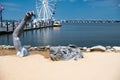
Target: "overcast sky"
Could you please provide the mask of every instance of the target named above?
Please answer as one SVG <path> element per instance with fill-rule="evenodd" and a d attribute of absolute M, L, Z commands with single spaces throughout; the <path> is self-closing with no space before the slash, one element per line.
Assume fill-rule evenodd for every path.
<path fill-rule="evenodd" d="M 55 19 L 60 19 L 64 20 L 73 19 L 81 19 L 79 20 L 83 19 L 85 20 L 92 19 L 101 19 L 108 20 L 106 19 L 113 20 L 120 20 L 120 0 L 58 0 L 57 3 L 57 7 L 55 17 Z M 9 20 L 13 19 L 15 20 L 22 19 L 23 15 L 24 17 L 25 12 L 30 11 L 35 11 L 36 13 L 36 7 L 35 9 L 36 1 L 37 0 L 0 0 L 0 4 L 2 4 L 5 9 L 3 12 L 3 19 Z"/>

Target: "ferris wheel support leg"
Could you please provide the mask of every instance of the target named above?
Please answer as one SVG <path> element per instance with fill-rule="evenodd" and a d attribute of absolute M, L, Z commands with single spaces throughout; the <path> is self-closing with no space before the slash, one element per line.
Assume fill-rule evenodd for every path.
<path fill-rule="evenodd" d="M 31 17 L 35 14 L 33 12 L 30 12 L 26 13 L 26 14 L 22 21 L 21 22 L 14 31 L 13 34 L 13 43 L 15 47 L 17 52 L 17 56 L 21 57 L 29 55 L 28 54 L 28 53 L 27 49 L 23 46 L 22 46 L 19 36 L 20 38 L 21 34 L 23 31 L 27 21 L 31 19 Z"/>

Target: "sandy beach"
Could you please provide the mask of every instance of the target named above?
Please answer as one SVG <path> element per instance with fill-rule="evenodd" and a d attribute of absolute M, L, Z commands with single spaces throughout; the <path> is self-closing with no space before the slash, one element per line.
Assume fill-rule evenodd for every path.
<path fill-rule="evenodd" d="M 30 55 L 26 57 L 22 57 L 22 58 L 16 56 L 14 51 L 11 52 L 15 54 L 10 55 L 6 55 L 0 56 L 0 80 L 120 80 L 120 53 L 108 52 L 84 52 L 84 58 L 77 61 L 72 60 L 66 61 L 51 61 L 49 57 L 49 51 L 48 51 L 30 52 Z"/>

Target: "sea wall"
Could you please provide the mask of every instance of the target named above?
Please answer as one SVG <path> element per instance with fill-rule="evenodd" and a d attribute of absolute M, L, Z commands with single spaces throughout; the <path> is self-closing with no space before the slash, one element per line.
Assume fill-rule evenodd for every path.
<path fill-rule="evenodd" d="M 92 52 L 96 51 L 105 52 L 116 52 L 114 53 L 120 52 L 120 46 L 108 46 L 96 45 L 98 46 L 88 47 L 77 47 L 83 52 Z M 53 47 L 48 45 L 49 46 L 39 46 L 33 47 L 29 45 L 24 46 L 29 50 L 27 51 L 45 51 L 50 49 L 50 47 Z M 0 45 L 0 50 L 15 50 L 15 47 L 14 46 L 6 45 Z M 65 46 L 60 46 L 63 47 L 67 47 Z"/>

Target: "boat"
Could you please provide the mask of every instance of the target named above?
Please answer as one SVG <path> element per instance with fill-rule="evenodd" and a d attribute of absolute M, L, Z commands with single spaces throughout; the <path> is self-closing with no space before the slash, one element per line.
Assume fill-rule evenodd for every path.
<path fill-rule="evenodd" d="M 61 22 L 59 21 L 54 21 L 53 26 L 54 27 L 60 27 L 61 26 Z"/>

